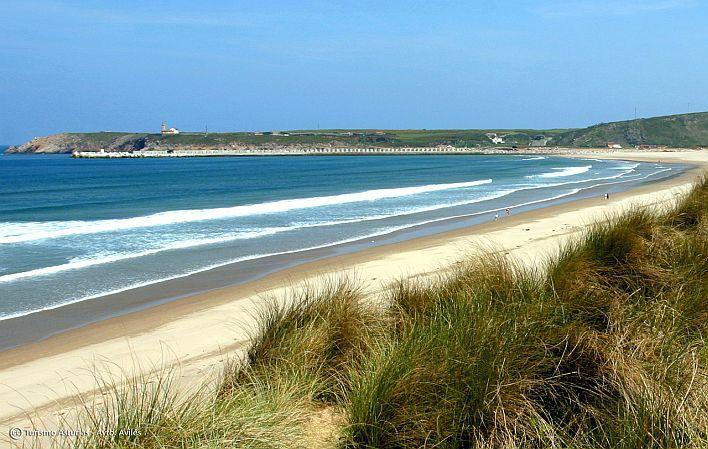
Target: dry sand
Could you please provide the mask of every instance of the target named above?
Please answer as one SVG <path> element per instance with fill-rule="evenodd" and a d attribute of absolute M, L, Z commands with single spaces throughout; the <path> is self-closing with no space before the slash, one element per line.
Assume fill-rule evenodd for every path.
<path fill-rule="evenodd" d="M 708 166 L 708 151 L 644 152 L 612 152 L 598 150 L 577 155 L 654 162 L 688 162 L 701 167 L 676 178 L 644 186 L 604 199 L 587 199 L 523 213 L 478 226 L 375 248 L 298 266 L 249 283 L 224 288 L 178 300 L 140 312 L 120 316 L 0 353 L 0 446 L 5 442 L 8 428 L 15 425 L 38 428 L 56 428 L 56 421 L 75 406 L 79 394 L 90 399 L 96 390 L 95 371 L 110 378 L 172 367 L 186 384 L 195 385 L 216 373 L 229 355 L 237 354 L 246 346 L 253 315 L 265 295 L 284 296 L 290 286 L 306 281 L 314 284 L 334 273 L 345 273 L 358 279 L 369 293 L 379 291 L 392 281 L 403 277 L 420 276 L 446 269 L 468 253 L 492 248 L 530 265 L 541 262 L 556 251 L 561 244 L 581 232 L 585 226 L 635 205 L 670 205 Z M 36 421 L 30 426 L 29 418 Z"/>

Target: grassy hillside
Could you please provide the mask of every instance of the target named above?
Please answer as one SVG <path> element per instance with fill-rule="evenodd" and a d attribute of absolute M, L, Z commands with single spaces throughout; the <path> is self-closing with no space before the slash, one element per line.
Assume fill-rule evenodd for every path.
<path fill-rule="evenodd" d="M 319 144 L 335 142 L 351 145 L 398 146 L 416 146 L 420 147 L 447 144 L 460 147 L 491 146 L 490 140 L 485 134 L 492 132 L 504 137 L 505 143 L 499 145 L 527 145 L 536 136 L 550 137 L 549 146 L 603 147 L 609 142 L 616 142 L 624 146 L 646 145 L 666 145 L 672 147 L 683 147 L 708 146 L 708 112 L 676 115 L 599 124 L 581 129 L 563 129 L 541 130 L 526 129 L 454 130 L 316 130 L 299 130 L 286 132 L 288 136 L 265 133 L 261 136 L 250 133 L 229 133 L 211 134 L 207 136 L 201 134 L 154 137 L 172 143 L 197 144 L 212 144 L 230 142 L 238 142 L 254 144 L 276 143 L 281 144 Z"/>
<path fill-rule="evenodd" d="M 645 145 L 666 145 L 670 147 L 685 147 L 708 146 L 708 112 L 684 114 L 599 124 L 587 128 L 568 131 L 559 135 L 553 145 L 568 146 L 593 147 L 603 146 L 610 141 L 619 143 L 624 146 Z"/>
<path fill-rule="evenodd" d="M 142 134 L 134 134 L 133 137 L 147 137 L 152 144 L 201 145 L 205 146 L 224 145 L 235 143 L 257 145 L 273 144 L 286 145 L 323 145 L 330 144 L 355 146 L 416 147 L 426 147 L 440 145 L 452 145 L 460 147 L 491 146 L 492 144 L 486 133 L 495 132 L 505 137 L 505 144 L 527 145 L 535 135 L 558 135 L 562 130 L 545 131 L 541 130 L 366 130 L 354 129 L 350 130 L 338 129 L 336 130 L 295 130 L 291 131 L 254 133 L 249 132 L 231 133 L 183 133 L 176 135 Z M 108 147 L 113 140 L 126 134 L 116 133 L 71 134 L 71 135 L 88 139 Z"/>
<path fill-rule="evenodd" d="M 209 148 L 228 148 L 234 145 L 242 145 L 266 147 L 270 145 L 298 145 L 359 147 L 430 147 L 440 145 L 452 145 L 458 147 L 524 147 L 533 143 L 549 146 L 584 147 L 604 147 L 609 142 L 616 142 L 626 147 L 644 144 L 677 147 L 708 146 L 708 112 L 633 120 L 601 124 L 581 129 L 557 129 L 543 130 L 521 129 L 459 130 L 387 130 L 365 129 L 297 130 L 277 132 L 199 133 L 184 132 L 177 135 L 167 135 L 144 133 L 105 132 L 93 133 L 65 133 L 39 138 L 9 149 L 7 153 L 70 153 L 74 151 L 96 151 L 102 148 L 108 151 L 123 151 L 147 149 L 184 148 L 198 149 Z M 503 143 L 493 144 L 489 137 L 490 132 L 504 138 Z"/>
<path fill-rule="evenodd" d="M 404 281 L 392 287 L 384 298 L 364 298 L 354 282 L 335 282 L 319 291 L 302 290 L 286 303 L 274 301 L 260 313 L 259 327 L 245 360 L 229 365 L 221 378 L 196 393 L 180 394 L 169 375 L 135 381 L 124 387 L 103 386 L 101 406 L 85 408 L 80 429 L 140 429 L 140 435 L 109 435 L 93 432 L 91 438 L 67 441 L 66 447 L 103 448 L 237 447 L 242 448 L 626 448 L 708 448 L 708 182 L 704 181 L 674 209 L 659 214 L 636 210 L 589 229 L 583 237 L 563 248 L 544 272 L 523 268 L 498 255 L 463 262 L 453 273 L 422 281 Z"/>

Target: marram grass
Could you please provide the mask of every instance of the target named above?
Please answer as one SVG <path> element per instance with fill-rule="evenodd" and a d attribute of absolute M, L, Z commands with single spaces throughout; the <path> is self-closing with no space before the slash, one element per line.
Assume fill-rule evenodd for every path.
<path fill-rule="evenodd" d="M 656 213 L 636 209 L 591 227 L 583 236 L 563 247 L 543 271 L 534 271 L 498 255 L 468 260 L 449 273 L 424 280 L 399 281 L 380 298 L 365 298 L 353 280 L 335 280 L 318 289 L 303 288 L 284 299 L 266 301 L 258 318 L 257 330 L 245 359 L 228 364 L 214 386 L 185 394 L 168 373 L 116 385 L 100 384 L 106 401 L 86 406 L 79 419 L 87 428 L 141 428 L 140 436 L 96 437 L 55 442 L 58 447 L 95 448 L 334 448 L 708 448 L 708 182 L 703 180 L 672 209 Z"/>

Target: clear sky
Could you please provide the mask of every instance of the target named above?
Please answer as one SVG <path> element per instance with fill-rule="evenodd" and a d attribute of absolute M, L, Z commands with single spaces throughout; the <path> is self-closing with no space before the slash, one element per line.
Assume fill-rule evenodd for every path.
<path fill-rule="evenodd" d="M 635 106 L 640 117 L 708 109 L 708 3 L 702 0 L 394 1 L 141 1 L 3 0 L 0 8 L 0 143 L 16 144 L 35 136 L 64 131 L 157 131 L 162 120 L 184 130 L 268 130 L 320 128 L 528 128 L 578 127 L 600 122 L 633 118 Z"/>

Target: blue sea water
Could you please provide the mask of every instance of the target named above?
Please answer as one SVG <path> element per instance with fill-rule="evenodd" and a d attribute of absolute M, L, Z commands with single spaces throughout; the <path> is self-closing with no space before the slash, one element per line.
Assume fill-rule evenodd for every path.
<path fill-rule="evenodd" d="M 137 287 L 231 263 L 369 238 L 453 217 L 468 216 L 480 222 L 492 220 L 497 209 L 539 207 L 599 190 L 614 191 L 651 180 L 674 175 L 679 168 L 661 164 L 521 155 L 497 156 L 369 156 L 90 160 L 56 156 L 0 156 L 0 320 Z"/>

